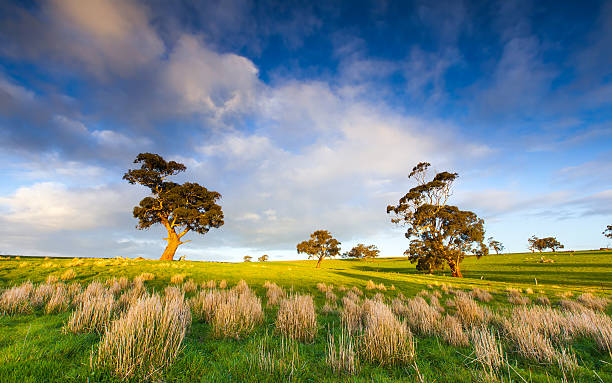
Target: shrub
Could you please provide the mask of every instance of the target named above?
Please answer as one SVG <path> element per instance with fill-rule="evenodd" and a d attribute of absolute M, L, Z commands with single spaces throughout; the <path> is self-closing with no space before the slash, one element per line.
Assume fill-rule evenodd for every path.
<path fill-rule="evenodd" d="M 363 305 L 364 319 L 364 329 L 361 334 L 359 347 L 361 356 L 366 360 L 373 362 L 377 362 L 383 365 L 391 365 L 401 363 L 406 363 L 414 360 L 416 356 L 416 351 L 413 337 L 411 332 L 405 322 L 400 322 L 387 305 L 379 301 L 366 300 Z"/>
<path fill-rule="evenodd" d="M 97 286 L 92 282 L 85 291 L 79 297 L 75 310 L 73 311 L 64 327 L 64 332 L 71 333 L 78 333 L 95 331 L 99 332 L 103 331 L 106 325 L 111 321 L 115 306 L 115 299 L 114 295 L 104 288 L 102 291 L 97 290 Z"/>
<path fill-rule="evenodd" d="M 0 312 L 11 315 L 16 314 L 28 313 L 32 311 L 32 305 L 30 301 L 32 295 L 34 291 L 34 287 L 31 282 L 27 281 L 18 286 L 11 287 L 10 289 L 4 291 L 0 297 Z"/>
<path fill-rule="evenodd" d="M 317 332 L 317 319 L 313 300 L 311 295 L 293 295 L 281 301 L 276 320 L 276 329 L 282 334 L 291 338 L 304 342 L 312 342 Z"/>
<path fill-rule="evenodd" d="M 219 292 L 220 297 L 217 301 L 212 316 L 212 323 L 213 335 L 217 337 L 229 337 L 239 339 L 253 331 L 256 324 L 260 323 L 263 319 L 263 313 L 260 299 L 251 292 L 248 288 L 241 293 L 236 289 Z"/>
<path fill-rule="evenodd" d="M 123 379 L 136 378 L 140 380 L 159 379 L 165 368 L 172 364 L 180 350 L 180 347 L 191 322 L 190 311 L 184 300 L 175 298 L 163 302 L 158 295 L 143 296 L 119 319 L 113 322 L 104 335 L 98 346 L 97 353 L 95 360 L 96 367 L 109 369 L 113 374 Z"/>
<path fill-rule="evenodd" d="M 76 272 L 72 269 L 69 269 L 65 271 L 65 272 L 61 274 L 60 279 L 65 281 L 68 280 L 73 279 L 77 276 Z"/>
<path fill-rule="evenodd" d="M 349 332 L 342 330 L 338 338 L 338 346 L 332 333 L 328 333 L 328 339 L 326 355 L 326 362 L 335 374 L 339 375 L 343 374 L 354 375 L 358 372 L 358 360 L 355 349 L 355 344 Z"/>
<path fill-rule="evenodd" d="M 456 318 L 454 316 L 446 315 L 440 323 L 438 331 L 446 343 L 458 347 L 464 347 L 469 344 L 469 340 L 467 334 L 463 330 L 461 322 Z"/>

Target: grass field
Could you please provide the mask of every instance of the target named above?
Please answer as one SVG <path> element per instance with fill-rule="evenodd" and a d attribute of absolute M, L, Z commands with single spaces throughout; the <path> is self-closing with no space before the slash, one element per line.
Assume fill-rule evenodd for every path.
<path fill-rule="evenodd" d="M 502 336 L 501 345 L 506 361 L 494 374 L 485 375 L 483 364 L 477 361 L 472 339 L 469 344 L 457 347 L 446 343 L 438 333 L 415 333 L 416 355 L 414 361 L 389 365 L 361 360 L 356 375 L 336 374 L 326 362 L 328 333 L 339 335 L 341 331 L 340 302 L 335 310 L 322 311 L 327 295 L 316 288 L 318 283 L 334 285 L 339 301 L 345 293 L 339 287 L 358 287 L 368 299 L 379 293 L 385 297 L 377 297 L 390 305 L 393 298 L 410 298 L 425 290 L 439 295 L 445 314 L 458 315 L 457 308 L 445 303 L 460 295 L 459 290 L 469 292 L 475 288 L 489 291 L 494 298 L 489 302 L 477 302 L 503 319 L 515 305 L 508 302 L 508 291 L 522 291 L 521 299 L 549 298 L 553 307 L 562 299 L 574 301 L 584 292 L 608 299 L 612 294 L 612 251 L 569 252 L 545 255 L 555 263 L 538 263 L 539 254 L 526 253 L 488 256 L 480 259 L 466 258 L 462 265 L 465 279 L 451 278 L 448 274 L 426 275 L 417 273 L 413 265 L 401 258 L 386 258 L 373 261 L 325 260 L 321 269 L 314 269 L 315 261 L 249 263 L 165 262 L 141 260 L 107 259 L 10 258 L 0 261 L 0 288 L 6 289 L 24 282 L 43 283 L 50 276 L 65 277 L 64 283 L 78 282 L 84 285 L 96 280 L 101 281 L 124 276 L 131 280 L 145 272 L 154 274 L 154 278 L 145 282 L 147 290 L 162 293 L 174 275 L 180 274 L 200 284 L 210 280 L 226 280 L 230 288 L 243 279 L 263 301 L 264 319 L 249 335 L 239 340 L 213 336 L 210 324 L 194 318 L 176 359 L 155 379 L 174 382 L 251 381 L 395 381 L 462 382 L 495 380 L 521 382 L 551 382 L 564 381 L 587 382 L 612 382 L 612 366 L 609 353 L 602 349 L 589 334 L 580 333 L 565 343 L 555 344 L 556 350 L 568 350 L 575 355 L 578 367 L 564 371 L 556 364 L 527 357 L 510 341 Z M 92 367 L 92 353 L 103 335 L 98 333 L 66 334 L 62 330 L 73 308 L 47 315 L 41 308 L 25 314 L 5 314 L 0 317 L 0 382 L 119 381 L 107 369 Z M 290 352 L 279 356 L 275 352 L 288 347 L 274 328 L 278 305 L 266 306 L 265 281 L 275 282 L 286 291 L 312 295 L 317 309 L 317 331 L 313 341 L 292 343 Z M 258 357 L 264 348 L 274 351 L 278 361 L 273 368 L 264 367 Z M 365 289 L 368 281 L 384 285 L 387 290 Z M 500 319 L 486 323 L 501 335 Z M 608 304 L 602 311 L 609 321 L 612 312 Z M 185 297 L 190 298 L 197 293 L 189 291 Z"/>

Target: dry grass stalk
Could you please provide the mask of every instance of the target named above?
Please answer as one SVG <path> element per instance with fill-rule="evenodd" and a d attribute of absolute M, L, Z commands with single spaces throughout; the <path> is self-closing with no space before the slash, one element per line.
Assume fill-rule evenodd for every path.
<path fill-rule="evenodd" d="M 446 343 L 458 347 L 466 347 L 469 343 L 468 335 L 464 331 L 461 322 L 453 316 L 447 315 L 441 321 L 438 329 L 439 333 L 442 337 Z"/>
<path fill-rule="evenodd" d="M 57 282 L 58 282 L 59 278 L 55 275 L 49 274 L 46 280 L 47 285 L 48 284 L 53 284 Z"/>
<path fill-rule="evenodd" d="M 221 280 L 218 287 L 221 289 L 223 289 L 227 288 L 227 281 L 225 280 Z"/>
<path fill-rule="evenodd" d="M 155 275 L 153 273 L 145 272 L 143 273 L 142 273 L 134 279 L 138 278 L 142 281 L 149 281 L 155 279 Z"/>
<path fill-rule="evenodd" d="M 79 266 L 84 264 L 84 263 L 81 259 L 74 257 L 68 265 L 70 267 Z"/>
<path fill-rule="evenodd" d="M 37 286 L 34 291 L 31 297 L 31 305 L 35 308 L 40 308 L 45 306 L 53 294 L 55 290 L 55 284 L 46 283 L 42 283 Z"/>
<path fill-rule="evenodd" d="M 342 300 L 343 306 L 341 313 L 341 320 L 346 329 L 351 333 L 356 333 L 362 329 L 362 322 L 363 312 L 359 297 L 358 297 L 353 293 L 349 292 Z"/>
<path fill-rule="evenodd" d="M 203 283 L 201 287 L 204 288 L 209 289 L 213 289 L 217 287 L 216 281 L 214 280 L 210 280 L 204 283 Z"/>
<path fill-rule="evenodd" d="M 326 293 L 326 301 L 328 301 L 331 303 L 335 304 L 337 300 L 337 297 L 335 293 L 332 292 L 334 291 L 328 290 Z"/>
<path fill-rule="evenodd" d="M 95 362 L 95 367 L 109 369 L 115 375 L 123 379 L 134 378 L 141 380 L 160 379 L 164 369 L 171 365 L 179 352 L 183 339 L 190 326 L 191 320 L 189 308 L 183 299 L 175 297 L 164 302 L 155 294 L 151 296 L 143 296 L 119 319 L 113 322 L 104 335 L 98 346 Z"/>
<path fill-rule="evenodd" d="M 280 344 L 272 344 L 272 339 L 267 334 L 258 342 L 256 355 L 253 364 L 260 370 L 266 373 L 267 375 L 276 377 L 278 381 L 293 381 L 295 373 L 302 368 L 302 361 L 300 357 L 298 344 L 295 340 L 283 336 L 280 340 Z"/>
<path fill-rule="evenodd" d="M 356 286 L 354 286 L 349 290 L 358 296 L 363 296 L 363 291 Z"/>
<path fill-rule="evenodd" d="M 475 358 L 474 361 L 480 364 L 486 376 L 490 379 L 494 379 L 496 373 L 504 363 L 504 356 L 502 347 L 494 331 L 483 326 L 481 327 L 473 327 L 470 332 L 470 340 L 473 346 Z"/>
<path fill-rule="evenodd" d="M 491 314 L 487 308 L 479 306 L 473 299 L 466 294 L 462 293 L 456 295 L 453 301 L 456 311 L 457 318 L 467 327 L 479 326 L 488 323 L 491 318 Z"/>
<path fill-rule="evenodd" d="M 31 282 L 27 281 L 18 286 L 11 287 L 10 289 L 4 291 L 0 297 L 0 312 L 11 315 L 14 314 L 19 314 L 28 313 L 32 311 L 31 297 L 34 292 L 34 287 Z"/>
<path fill-rule="evenodd" d="M 236 289 L 219 292 L 221 296 L 217 306 L 214 311 L 212 318 L 212 327 L 214 336 L 219 337 L 229 337 L 239 339 L 250 333 L 254 330 L 256 324 L 261 323 L 263 319 L 263 313 L 260 299 L 254 294 L 248 288 L 241 293 Z"/>
<path fill-rule="evenodd" d="M 184 281 L 186 277 L 186 275 L 184 274 L 176 274 L 172 276 L 170 280 L 170 283 L 175 284 L 182 284 Z"/>
<path fill-rule="evenodd" d="M 539 296 L 535 298 L 534 302 L 539 305 L 544 306 L 550 306 L 551 304 L 549 299 L 545 296 Z"/>
<path fill-rule="evenodd" d="M 129 286 L 129 282 L 127 278 L 126 277 L 122 277 L 118 278 L 114 277 L 113 278 L 106 281 L 106 285 L 108 286 L 110 290 L 113 294 L 117 294 L 128 287 Z"/>
<path fill-rule="evenodd" d="M 275 324 L 277 331 L 286 336 L 304 342 L 312 342 L 317 332 L 317 321 L 314 303 L 311 295 L 292 295 L 281 301 Z"/>
<path fill-rule="evenodd" d="M 574 335 L 589 337 L 595 341 L 599 349 L 608 353 L 612 358 L 612 319 L 604 313 L 596 313 L 591 310 L 585 309 L 580 312 L 571 312 L 565 313 L 568 321 L 572 327 Z"/>
<path fill-rule="evenodd" d="M 250 289 L 248 285 L 245 280 L 240 280 L 237 284 L 233 289 L 239 293 L 244 293 L 248 291 L 250 291 Z"/>
<path fill-rule="evenodd" d="M 358 371 L 358 358 L 355 349 L 356 346 L 349 332 L 345 332 L 343 328 L 338 338 L 338 346 L 332 333 L 328 333 L 328 339 L 326 357 L 326 362 L 328 366 L 330 366 L 333 372 L 338 375 L 346 374 L 347 375 L 355 375 Z"/>
<path fill-rule="evenodd" d="M 387 305 L 379 301 L 366 300 L 363 305 L 364 319 L 364 328 L 360 336 L 360 343 L 359 345 L 361 356 L 366 360 L 379 363 L 382 365 L 388 365 L 412 362 L 416 356 L 416 350 L 414 340 L 410 330 L 405 322 L 400 322 Z"/>
<path fill-rule="evenodd" d="M 522 295 L 519 291 L 515 290 L 509 290 L 507 295 L 508 297 L 508 302 L 515 305 L 526 305 L 530 303 L 530 299 L 529 298 Z"/>
<path fill-rule="evenodd" d="M 198 289 L 198 285 L 191 279 L 189 279 L 183 284 L 182 288 L 185 293 L 190 293 L 194 292 Z"/>
<path fill-rule="evenodd" d="M 332 285 L 332 289 L 329 289 L 327 285 L 324 283 L 319 282 L 319 283 L 316 284 L 316 287 L 320 292 L 325 293 L 329 291 L 333 290 L 333 286 Z"/>
<path fill-rule="evenodd" d="M 586 307 L 596 311 L 603 311 L 607 308 L 608 302 L 607 298 L 601 297 L 597 297 L 590 293 L 582 293 L 577 299 L 577 301 Z"/>
<path fill-rule="evenodd" d="M 557 306 L 566 311 L 575 312 L 580 312 L 584 311 L 585 307 L 581 304 L 575 301 L 567 299 L 562 299 L 557 302 Z"/>
<path fill-rule="evenodd" d="M 63 312 L 67 310 L 70 306 L 70 298 L 67 289 L 63 283 L 55 284 L 53 293 L 45 307 L 45 311 L 47 314 Z"/>
<path fill-rule="evenodd" d="M 219 305 L 223 298 L 223 294 L 221 292 L 214 290 L 209 290 L 205 291 L 201 291 L 194 297 L 189 300 L 189 303 L 194 317 L 205 322 L 211 322 L 215 311 Z"/>
<path fill-rule="evenodd" d="M 377 286 L 372 280 L 368 280 L 366 284 L 365 290 L 373 290 L 377 288 Z"/>
<path fill-rule="evenodd" d="M 343 285 L 341 285 L 336 289 L 340 292 L 345 292 L 347 291 L 347 287 Z"/>
<path fill-rule="evenodd" d="M 326 302 L 321 308 L 321 313 L 326 314 L 332 314 L 336 312 L 338 308 L 336 304 L 332 304 L 328 301 L 326 301 Z"/>
<path fill-rule="evenodd" d="M 376 288 L 381 291 L 387 291 L 387 290 L 386 286 L 382 283 L 381 283 L 377 285 Z"/>
<path fill-rule="evenodd" d="M 83 290 L 83 286 L 79 283 L 75 282 L 71 282 L 67 287 L 67 293 L 70 299 L 75 304 L 74 300 L 81 294 Z"/>
<path fill-rule="evenodd" d="M 265 283 L 264 286 L 267 290 L 266 295 L 267 301 L 267 305 L 270 306 L 279 304 L 284 297 L 285 297 L 285 293 L 282 288 L 275 284 L 270 282 L 266 281 L 266 285 Z"/>
<path fill-rule="evenodd" d="M 73 279 L 77 276 L 76 272 L 72 269 L 69 269 L 67 270 L 61 274 L 60 279 L 64 281 L 68 280 Z"/>
<path fill-rule="evenodd" d="M 489 291 L 477 288 L 474 288 L 470 293 L 471 297 L 475 299 L 482 302 L 490 302 L 493 298 Z"/>
<path fill-rule="evenodd" d="M 107 324 L 111 321 L 115 307 L 115 296 L 107 290 L 98 291 L 94 288 L 90 289 L 93 283 L 79 297 L 75 310 L 73 311 L 63 329 L 66 333 L 78 333 L 95 331 L 102 332 Z"/>
<path fill-rule="evenodd" d="M 435 333 L 438 327 L 438 322 L 441 316 L 438 310 L 428 305 L 422 297 L 418 296 L 412 299 L 409 299 L 404 302 L 394 298 L 392 305 L 393 312 L 401 317 L 405 318 L 412 330 L 420 334 L 427 335 L 431 335 Z"/>

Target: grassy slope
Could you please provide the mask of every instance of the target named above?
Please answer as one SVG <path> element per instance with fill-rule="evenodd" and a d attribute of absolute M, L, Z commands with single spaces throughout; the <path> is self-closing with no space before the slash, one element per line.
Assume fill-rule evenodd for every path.
<path fill-rule="evenodd" d="M 444 275 L 424 275 L 415 273 L 414 265 L 401 258 L 388 258 L 371 262 L 344 260 L 326 260 L 321 269 L 314 269 L 314 261 L 274 262 L 243 264 L 107 260 L 85 260 L 79 265 L 69 259 L 22 258 L 0 261 L 0 287 L 6 287 L 27 280 L 40 283 L 50 274 L 59 275 L 69 267 L 76 271 L 78 281 L 104 280 L 113 276 L 133 277 L 145 271 L 154 273 L 157 277 L 147 285 L 156 290 L 163 289 L 173 274 L 185 274 L 198 282 L 226 279 L 230 285 L 244 278 L 259 295 L 265 295 L 261 286 L 266 279 L 285 287 L 313 294 L 318 305 L 324 305 L 324 295 L 315 289 L 316 283 L 364 287 L 368 280 L 397 287 L 396 291 L 386 291 L 385 296 L 392 297 L 400 292 L 410 297 L 430 284 L 449 283 L 458 288 L 480 287 L 499 291 L 491 305 L 498 308 L 507 306 L 505 296 L 501 293 L 507 286 L 544 292 L 553 301 L 559 293 L 567 291 L 579 292 L 588 291 L 601 295 L 612 295 L 612 251 L 547 254 L 555 263 L 538 264 L 539 255 L 528 253 L 486 257 L 479 260 L 468 258 L 462 263 L 465 278 L 460 280 Z M 0 318 L 0 381 L 84 381 L 88 375 L 94 381 L 113 380 L 106 376 L 92 375 L 88 368 L 90 350 L 98 341 L 98 335 L 63 335 L 60 328 L 69 314 L 47 315 L 39 314 Z M 257 350 L 257 343 L 266 332 L 273 334 L 275 309 L 266 309 L 266 322 L 253 336 L 241 341 L 212 339 L 208 325 L 194 323 L 186 341 L 184 351 L 167 373 L 167 381 L 256 381 L 268 379 L 257 372 L 249 361 Z M 428 381 L 447 382 L 467 382 L 475 380 L 477 369 L 473 366 L 467 366 L 465 360 L 470 350 L 450 347 L 432 337 L 418 339 L 418 358 L 419 368 Z M 302 359 L 293 377 L 302 381 L 336 380 L 324 363 L 325 347 L 328 326 L 339 328 L 339 316 L 319 314 L 319 335 L 313 344 L 299 346 Z M 608 357 L 597 352 L 589 341 L 573 345 L 582 367 L 574 377 L 577 382 L 599 381 L 591 370 L 595 370 L 604 381 L 612 381 L 612 368 Z M 413 368 L 386 368 L 364 364 L 357 381 L 372 381 L 415 380 Z M 515 368 L 528 380 L 536 382 L 559 381 L 559 372 L 518 358 Z M 522 381 L 514 373 L 512 381 Z"/>

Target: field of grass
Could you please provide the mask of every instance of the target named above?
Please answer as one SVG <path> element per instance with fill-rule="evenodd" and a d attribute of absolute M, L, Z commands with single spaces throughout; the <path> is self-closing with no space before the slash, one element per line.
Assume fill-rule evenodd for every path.
<path fill-rule="evenodd" d="M 243 279 L 262 300 L 264 318 L 251 333 L 239 340 L 213 336 L 211 325 L 194 317 L 177 357 L 156 379 L 175 382 L 254 381 L 394 381 L 463 382 L 497 380 L 519 382 L 612 382 L 612 363 L 609 351 L 602 350 L 593 337 L 580 333 L 555 349 L 568 350 L 575 355 L 578 367 L 563 371 L 557 364 L 525 357 L 513 343 L 502 337 L 501 344 L 506 361 L 493 375 L 486 376 L 474 350 L 473 341 L 458 347 L 450 345 L 437 333 L 415 333 L 416 357 L 413 361 L 389 365 L 360 359 L 356 375 L 336 374 L 326 362 L 329 333 L 339 336 L 342 326 L 339 312 L 342 308 L 341 298 L 346 294 L 339 286 L 360 288 L 366 298 L 378 297 L 391 306 L 392 298 L 411 298 L 425 290 L 439 295 L 445 314 L 458 315 L 448 301 L 459 297 L 458 289 L 469 293 L 475 288 L 489 291 L 494 298 L 489 302 L 477 302 L 500 317 L 507 317 L 514 305 L 508 302 L 508 290 L 519 291 L 520 298 L 535 301 L 535 297 L 547 297 L 554 308 L 561 299 L 573 301 L 585 292 L 607 300 L 612 294 L 612 251 L 545 254 L 555 263 L 537 263 L 541 256 L 532 253 L 493 255 L 479 259 L 466 258 L 462 265 L 465 279 L 451 278 L 448 274 L 426 275 L 417 273 L 413 265 L 401 258 L 385 258 L 374 261 L 324 260 L 321 269 L 315 269 L 315 261 L 248 263 L 169 262 L 115 259 L 73 259 L 13 257 L 0 261 L 0 290 L 26 282 L 44 283 L 50 275 L 65 278 L 64 283 L 78 282 L 84 285 L 96 280 L 104 282 L 114 277 L 127 277 L 130 281 L 143 273 L 152 273 L 154 278 L 145 282 L 146 290 L 162 293 L 173 276 L 180 274 L 200 285 L 209 280 L 226 280 L 230 288 Z M 74 308 L 48 315 L 41 308 L 25 314 L 3 314 L 0 318 L 0 382 L 43 382 L 120 381 L 108 371 L 92 364 L 92 354 L 104 334 L 95 332 L 74 334 L 61 331 Z M 317 332 L 312 342 L 297 342 L 288 346 L 275 328 L 278 305 L 266 305 L 265 281 L 274 282 L 286 291 L 312 295 L 317 311 Z M 334 310 L 323 311 L 327 294 L 316 288 L 318 283 L 335 286 L 338 304 Z M 258 357 L 263 349 L 269 350 L 278 363 L 268 369 Z M 365 289 L 368 281 L 384 285 L 387 290 Z M 485 324 L 501 334 L 500 320 L 492 320 Z M 610 320 L 611 310 L 608 304 L 602 313 Z M 197 292 L 187 291 L 186 298 L 192 298 Z"/>

